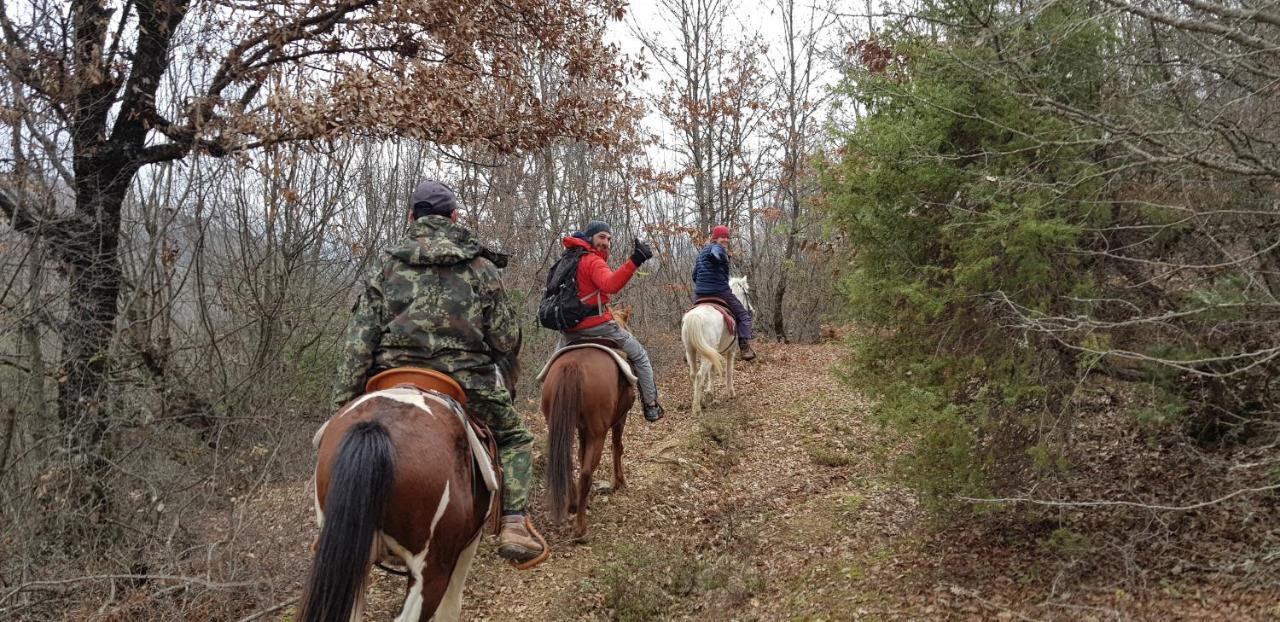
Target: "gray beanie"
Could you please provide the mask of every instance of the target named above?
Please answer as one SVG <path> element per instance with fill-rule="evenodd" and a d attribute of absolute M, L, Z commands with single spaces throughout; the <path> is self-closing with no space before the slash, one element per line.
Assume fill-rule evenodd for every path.
<path fill-rule="evenodd" d="M 456 196 L 452 189 L 437 180 L 424 180 L 417 185 L 411 195 L 410 206 L 415 218 L 428 215 L 438 215 L 447 216 L 453 213 L 457 207 Z"/>
<path fill-rule="evenodd" d="M 598 220 L 594 220 L 589 222 L 584 231 L 585 236 L 589 240 L 599 233 L 603 232 L 607 232 L 611 233 L 611 228 L 607 223 Z"/>

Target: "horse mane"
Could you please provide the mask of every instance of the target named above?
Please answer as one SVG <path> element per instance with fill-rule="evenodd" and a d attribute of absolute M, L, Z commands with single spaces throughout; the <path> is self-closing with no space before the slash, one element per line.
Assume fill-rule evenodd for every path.
<path fill-rule="evenodd" d="M 729 278 L 730 289 L 743 305 L 747 307 L 748 311 L 755 312 L 754 306 L 750 300 L 750 285 L 746 276 L 738 276 Z"/>
<path fill-rule="evenodd" d="M 609 308 L 615 320 L 624 330 L 629 329 L 629 321 L 633 312 L 633 307 L 629 305 L 625 306 L 616 306 L 610 305 Z"/>

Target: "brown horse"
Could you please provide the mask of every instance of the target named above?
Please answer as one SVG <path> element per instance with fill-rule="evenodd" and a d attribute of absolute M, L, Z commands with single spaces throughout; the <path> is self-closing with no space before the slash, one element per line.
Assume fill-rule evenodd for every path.
<path fill-rule="evenodd" d="M 348 404 L 317 432 L 318 461 L 315 476 L 316 512 L 322 527 L 301 602 L 299 620 L 342 622 L 361 618 L 370 567 L 376 561 L 403 564 L 409 576 L 408 590 L 397 622 L 459 619 L 463 587 L 491 506 L 492 495 L 477 470 L 458 404 L 438 394 L 400 387 L 372 392 Z M 514 387 L 517 372 L 513 360 L 501 366 L 509 389 Z"/>
<path fill-rule="evenodd" d="M 625 486 L 621 458 L 623 449 L 622 438 L 626 417 L 635 399 L 634 390 L 611 354 L 600 349 L 584 348 L 564 352 L 552 362 L 543 379 L 541 409 L 547 421 L 549 432 L 549 447 L 547 481 L 552 518 L 558 522 L 563 521 L 568 513 L 576 513 L 574 536 L 581 538 L 586 535 L 587 503 L 594 471 L 600 463 L 606 434 L 612 429 L 613 491 L 621 491 Z M 575 429 L 578 437 L 578 459 L 580 474 L 576 487 L 572 482 L 573 466 L 571 454 Z"/>

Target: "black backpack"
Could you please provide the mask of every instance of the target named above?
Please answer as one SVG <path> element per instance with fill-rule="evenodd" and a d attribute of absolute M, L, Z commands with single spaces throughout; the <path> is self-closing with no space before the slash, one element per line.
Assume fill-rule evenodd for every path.
<path fill-rule="evenodd" d="M 585 304 L 578 295 L 577 271 L 580 260 L 588 252 L 584 249 L 576 247 L 568 250 L 554 263 L 548 272 L 546 287 L 538 308 L 537 319 L 540 325 L 550 329 L 562 331 L 571 329 L 589 316 L 596 315 L 598 311 L 595 306 Z"/>

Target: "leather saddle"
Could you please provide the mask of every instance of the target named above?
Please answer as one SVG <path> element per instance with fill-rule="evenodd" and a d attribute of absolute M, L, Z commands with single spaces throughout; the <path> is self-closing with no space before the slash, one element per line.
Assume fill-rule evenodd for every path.
<path fill-rule="evenodd" d="M 737 322 L 734 316 L 732 309 L 724 299 L 714 296 L 704 296 L 696 299 L 693 306 L 709 305 L 719 311 L 725 321 L 729 333 L 736 333 L 736 326 Z"/>
<path fill-rule="evenodd" d="M 612 339 L 597 337 L 584 337 L 567 342 L 564 346 L 556 350 L 551 356 L 544 367 L 535 378 L 539 381 L 543 380 L 556 359 L 565 352 L 576 349 L 589 348 L 594 348 L 606 351 L 612 355 L 626 381 L 635 386 L 638 381 L 635 374 L 634 365 L 622 348 L 620 343 Z"/>
<path fill-rule="evenodd" d="M 382 371 L 368 380 L 365 388 L 367 393 L 394 388 L 410 388 L 447 397 L 456 402 L 466 416 L 467 421 L 482 444 L 486 455 L 482 457 L 478 455 L 472 456 L 477 462 L 483 459 L 490 465 L 498 480 L 497 490 L 492 492 L 490 515 L 490 527 L 495 535 L 500 530 L 502 502 L 502 468 L 495 437 L 484 422 L 477 418 L 471 410 L 466 408 L 467 396 L 460 384 L 447 374 L 427 368 L 401 367 Z M 473 480 L 479 488 L 486 488 L 483 479 L 477 471 Z"/>
<path fill-rule="evenodd" d="M 437 392 L 449 397 L 465 408 L 467 401 L 466 393 L 459 384 L 450 376 L 441 372 L 427 368 L 401 367 L 388 369 L 375 375 L 367 381 L 365 388 L 366 393 L 397 387 L 406 386 L 425 391 Z"/>

